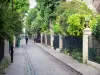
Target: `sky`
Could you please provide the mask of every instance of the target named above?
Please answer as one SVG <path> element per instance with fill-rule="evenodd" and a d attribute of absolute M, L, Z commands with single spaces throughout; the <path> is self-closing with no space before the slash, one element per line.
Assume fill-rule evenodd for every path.
<path fill-rule="evenodd" d="M 36 5 L 36 1 L 34 0 L 29 0 L 30 2 L 30 9 L 35 7 Z"/>

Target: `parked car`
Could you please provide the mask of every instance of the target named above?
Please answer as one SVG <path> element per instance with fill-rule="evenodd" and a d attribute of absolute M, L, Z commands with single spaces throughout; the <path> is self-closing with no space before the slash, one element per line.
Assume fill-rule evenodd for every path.
<path fill-rule="evenodd" d="M 41 41 L 39 37 L 35 38 L 34 37 L 34 42 L 39 43 L 41 43 Z"/>

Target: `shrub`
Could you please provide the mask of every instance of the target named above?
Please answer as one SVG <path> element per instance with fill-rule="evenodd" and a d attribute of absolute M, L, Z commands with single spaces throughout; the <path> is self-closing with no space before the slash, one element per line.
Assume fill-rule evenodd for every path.
<path fill-rule="evenodd" d="M 3 73 L 5 68 L 8 67 L 9 63 L 8 59 L 6 58 L 5 58 L 1 61 L 0 66 L 0 75 Z"/>
<path fill-rule="evenodd" d="M 100 37 L 100 16 L 98 16 L 97 19 L 97 23 L 93 28 L 93 36 L 97 39 L 99 39 Z"/>
<path fill-rule="evenodd" d="M 96 62 L 99 63 L 100 63 L 100 56 L 96 56 Z"/>
<path fill-rule="evenodd" d="M 62 30 L 59 24 L 55 24 L 54 27 L 54 33 L 57 34 L 62 34 Z"/>
<path fill-rule="evenodd" d="M 82 62 L 82 53 L 78 51 L 73 51 L 72 53 L 72 57 L 80 62 Z"/>
<path fill-rule="evenodd" d="M 72 50 L 74 51 L 70 54 L 70 50 L 69 49 L 65 49 L 63 52 L 65 55 L 71 55 L 72 57 L 80 62 L 82 62 L 82 54 L 83 53 L 79 52 L 79 50 L 75 49 Z"/>
<path fill-rule="evenodd" d="M 66 49 L 62 52 L 66 55 L 69 55 L 70 52 L 68 48 L 66 51 Z"/>
<path fill-rule="evenodd" d="M 83 31 L 85 22 L 85 16 L 87 15 L 74 14 L 70 16 L 67 21 L 69 25 L 67 29 L 66 29 L 69 34 L 73 36 L 82 36 Z"/>

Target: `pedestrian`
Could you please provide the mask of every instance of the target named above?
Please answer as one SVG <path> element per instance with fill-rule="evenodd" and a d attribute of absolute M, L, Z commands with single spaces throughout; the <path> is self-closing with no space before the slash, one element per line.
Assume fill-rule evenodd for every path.
<path fill-rule="evenodd" d="M 25 36 L 26 44 L 28 43 L 28 35 Z"/>

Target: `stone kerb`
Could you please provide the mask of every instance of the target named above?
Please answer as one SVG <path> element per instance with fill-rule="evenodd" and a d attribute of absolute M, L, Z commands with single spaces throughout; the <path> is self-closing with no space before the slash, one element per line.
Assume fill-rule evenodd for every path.
<path fill-rule="evenodd" d="M 99 69 L 100 71 L 100 64 L 93 62 L 88 60 L 87 63 L 88 64 L 94 66 L 94 67 Z"/>

